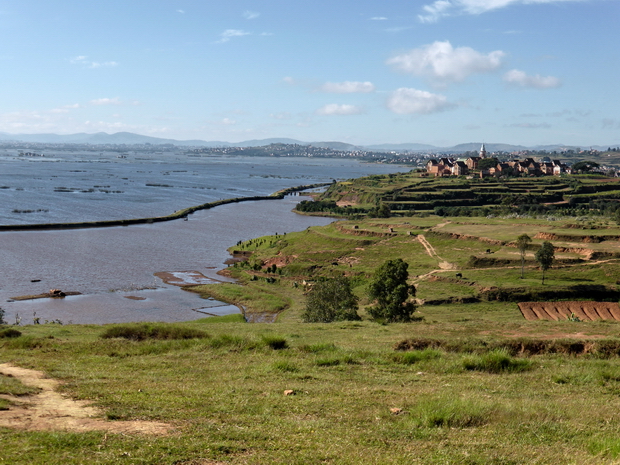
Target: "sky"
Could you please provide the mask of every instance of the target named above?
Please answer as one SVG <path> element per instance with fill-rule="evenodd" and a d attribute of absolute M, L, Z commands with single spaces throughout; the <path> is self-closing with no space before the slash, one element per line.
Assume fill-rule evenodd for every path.
<path fill-rule="evenodd" d="M 0 0 L 0 131 L 14 134 L 51 133 L 62 134 L 128 131 L 149 136 L 187 140 L 239 142 L 252 139 L 291 138 L 306 141 L 339 141 L 360 145 L 395 143 L 421 143 L 444 147 L 470 142 L 503 143 L 531 146 L 551 144 L 620 146 L 620 42 L 618 35 L 620 0 L 246 0 L 102 0 Z"/>

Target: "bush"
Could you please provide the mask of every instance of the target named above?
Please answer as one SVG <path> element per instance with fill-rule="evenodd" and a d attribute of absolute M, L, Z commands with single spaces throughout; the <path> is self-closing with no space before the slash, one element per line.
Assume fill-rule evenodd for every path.
<path fill-rule="evenodd" d="M 389 260 L 379 267 L 375 273 L 374 277 L 368 288 L 368 296 L 376 304 L 368 309 L 369 313 L 375 320 L 389 322 L 407 322 L 412 320 L 412 315 L 415 310 L 414 304 L 408 301 L 410 296 L 414 297 L 416 292 L 415 287 L 407 283 L 408 275 L 408 264 L 399 258 L 395 260 Z"/>
<path fill-rule="evenodd" d="M 353 293 L 351 287 L 350 280 L 345 277 L 337 277 L 316 282 L 313 287 L 309 292 L 305 311 L 301 315 L 303 322 L 314 322 L 327 323 L 335 321 L 354 320 L 360 320 L 357 310 L 358 306 L 358 299 Z"/>
<path fill-rule="evenodd" d="M 0 330 L 0 338 L 14 338 L 19 337 L 23 334 L 21 332 L 15 329 L 11 328 L 7 328 L 7 329 Z"/>
<path fill-rule="evenodd" d="M 107 329 L 100 337 L 105 338 L 122 338 L 130 340 L 139 341 L 150 339 L 162 340 L 181 339 L 208 338 L 208 334 L 201 330 L 171 325 L 143 323 L 145 324 L 129 324 L 113 326 Z"/>

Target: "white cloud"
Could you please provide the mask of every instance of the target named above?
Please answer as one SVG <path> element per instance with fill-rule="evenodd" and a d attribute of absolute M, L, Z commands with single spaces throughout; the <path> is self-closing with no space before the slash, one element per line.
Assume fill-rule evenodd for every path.
<path fill-rule="evenodd" d="M 119 63 L 114 61 L 103 62 L 99 62 L 87 60 L 88 57 L 84 55 L 80 55 L 73 58 L 69 60 L 71 64 L 76 64 L 83 65 L 89 68 L 93 69 L 105 67 L 115 67 L 119 65 Z"/>
<path fill-rule="evenodd" d="M 102 105 L 118 105 L 122 104 L 122 103 L 118 97 L 114 97 L 116 98 L 101 98 L 92 100 L 88 103 L 99 106 Z"/>
<path fill-rule="evenodd" d="M 354 105 L 342 104 L 329 104 L 317 109 L 316 113 L 320 115 L 357 115 L 363 112 L 362 108 Z"/>
<path fill-rule="evenodd" d="M 282 112 L 278 113 L 270 114 L 270 118 L 271 117 L 277 120 L 288 120 L 292 119 L 293 115 L 291 113 L 287 112 Z"/>
<path fill-rule="evenodd" d="M 442 111 L 455 106 L 448 102 L 445 96 L 411 88 L 399 88 L 390 95 L 387 101 L 387 105 L 388 109 L 397 114 L 428 114 Z"/>
<path fill-rule="evenodd" d="M 260 15 L 260 13 L 248 10 L 247 10 L 243 12 L 243 17 L 246 19 L 251 20 L 259 17 Z"/>
<path fill-rule="evenodd" d="M 422 7 L 423 14 L 418 15 L 418 19 L 422 22 L 429 23 L 436 22 L 443 17 L 466 14 L 475 15 L 498 9 L 504 8 L 512 5 L 545 3 L 553 3 L 569 1 L 579 1 L 577 0 L 437 0 Z"/>
<path fill-rule="evenodd" d="M 185 11 L 180 9 L 175 11 L 182 14 L 186 13 L 185 12 Z"/>
<path fill-rule="evenodd" d="M 373 17 L 369 19 L 372 19 L 370 20 L 377 21 L 384 21 L 388 19 L 387 17 Z"/>
<path fill-rule="evenodd" d="M 220 34 L 221 39 L 216 42 L 219 43 L 224 43 L 230 41 L 231 38 L 238 37 L 246 36 L 251 34 L 250 32 L 242 31 L 244 30 L 231 29 L 227 29 L 227 30 Z"/>
<path fill-rule="evenodd" d="M 93 68 L 110 67 L 114 67 L 118 66 L 119 63 L 117 62 L 112 61 L 108 62 L 102 62 L 104 63 L 96 62 L 91 62 L 89 68 Z"/>
<path fill-rule="evenodd" d="M 552 76 L 542 76 L 538 75 L 531 76 L 522 71 L 515 69 L 513 69 L 504 74 L 503 80 L 509 84 L 519 87 L 524 87 L 544 89 L 561 87 L 561 80 Z"/>
<path fill-rule="evenodd" d="M 454 48 L 449 41 L 437 41 L 435 42 L 393 57 L 388 60 L 387 64 L 400 71 L 413 75 L 426 77 L 436 85 L 444 85 L 451 82 L 459 82 L 474 74 L 486 73 L 494 71 L 500 67 L 505 53 L 499 50 L 491 52 L 485 55 L 469 47 L 460 47 Z"/>
<path fill-rule="evenodd" d="M 335 93 L 369 93 L 375 91 L 375 86 L 371 82 L 343 81 L 345 82 L 335 83 L 329 82 L 320 87 L 320 90 L 324 92 Z"/>

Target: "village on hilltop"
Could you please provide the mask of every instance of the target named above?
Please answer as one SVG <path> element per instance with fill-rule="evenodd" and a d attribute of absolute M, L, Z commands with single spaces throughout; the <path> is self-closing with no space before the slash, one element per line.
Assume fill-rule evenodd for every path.
<path fill-rule="evenodd" d="M 496 158 L 488 157 L 486 149 L 483 143 L 479 155 L 456 159 L 451 157 L 429 160 L 426 165 L 427 175 L 433 175 L 437 177 L 444 176 L 458 176 L 469 175 L 472 171 L 478 170 L 480 178 L 494 176 L 496 177 L 508 175 L 529 175 L 536 176 L 570 174 L 571 168 L 558 160 L 552 160 L 547 157 L 538 162 L 531 158 L 526 158 L 522 160 L 513 160 L 506 162 L 500 162 Z"/>

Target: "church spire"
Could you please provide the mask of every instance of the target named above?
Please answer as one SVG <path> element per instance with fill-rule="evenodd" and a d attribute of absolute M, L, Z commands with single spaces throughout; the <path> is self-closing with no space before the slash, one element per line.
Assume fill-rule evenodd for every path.
<path fill-rule="evenodd" d="M 484 143 L 483 142 L 480 150 L 479 155 L 482 158 L 486 158 L 487 156 L 486 148 Z"/>

